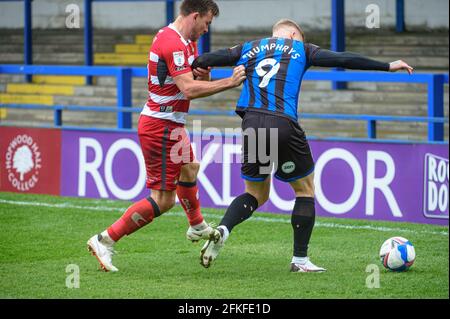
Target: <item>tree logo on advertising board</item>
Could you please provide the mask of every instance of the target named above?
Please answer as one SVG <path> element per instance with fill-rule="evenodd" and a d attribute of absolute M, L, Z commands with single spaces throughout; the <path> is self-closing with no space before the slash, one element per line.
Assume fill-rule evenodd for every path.
<path fill-rule="evenodd" d="M 41 153 L 37 144 L 30 135 L 22 134 L 13 138 L 8 147 L 5 156 L 5 165 L 7 172 L 8 180 L 14 188 L 20 191 L 28 191 L 36 186 L 39 180 L 39 171 L 42 167 L 42 162 Z"/>

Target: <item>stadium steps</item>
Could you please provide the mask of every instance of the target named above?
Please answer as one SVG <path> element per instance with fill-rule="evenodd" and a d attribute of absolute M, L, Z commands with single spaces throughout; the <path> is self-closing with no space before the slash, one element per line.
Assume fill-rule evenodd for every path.
<path fill-rule="evenodd" d="M 11 104 L 33 104 L 54 105 L 57 101 L 54 96 L 73 96 L 75 91 L 75 87 L 71 85 L 43 84 L 27 83 L 9 83 L 5 84 L 0 84 L 0 103 Z M 8 114 L 8 110 L 3 110 L 1 116 L 2 120 L 6 118 Z"/>
<path fill-rule="evenodd" d="M 75 90 L 74 86 L 68 85 L 60 85 L 42 84 L 14 83 L 10 83 L 6 85 L 6 94 L 29 94 L 52 95 L 74 95 Z"/>
<path fill-rule="evenodd" d="M 302 87 L 303 91 L 301 92 L 300 101 L 305 102 L 310 102 L 319 101 L 324 102 L 331 101 L 354 102 L 383 102 L 396 103 L 423 104 L 427 104 L 426 86 L 421 87 L 419 86 L 412 87 L 408 90 L 399 88 L 392 88 L 391 91 L 367 90 L 351 89 L 342 91 L 338 94 L 328 88 L 318 88 L 314 86 L 308 86 L 305 82 Z M 115 97 L 117 91 L 115 85 L 102 85 L 98 84 L 94 86 L 73 86 L 75 96 L 106 96 Z M 240 94 L 240 89 L 224 92 L 220 93 L 203 100 L 210 100 L 215 103 L 221 103 L 229 101 L 236 102 Z M 133 81 L 133 97 L 136 99 L 142 99 L 143 103 L 147 97 L 147 86 L 145 78 L 138 78 Z M 448 95 L 444 95 L 444 102 L 448 104 Z M 448 86 L 446 86 L 446 91 L 448 94 Z M 100 77 L 97 81 L 100 82 Z M 423 90 L 418 90 L 420 88 Z"/>
<path fill-rule="evenodd" d="M 4 93 L 6 94 L 0 94 L 0 103 L 7 104 L 32 104 L 53 105 L 54 101 L 53 96 L 49 95 L 31 94 L 24 95 L 14 94 L 8 94 Z"/>
<path fill-rule="evenodd" d="M 49 76 L 36 75 L 32 76 L 32 82 L 38 84 L 45 84 L 54 85 L 52 84 L 61 85 L 71 85 L 78 86 L 85 85 L 85 77 L 81 76 Z"/>
<path fill-rule="evenodd" d="M 299 106 L 300 112 L 317 113 L 374 114 L 386 115 L 427 116 L 427 87 L 421 84 L 385 83 L 367 83 L 357 82 L 348 84 L 349 90 L 337 92 L 331 90 L 331 83 L 327 81 L 304 81 Z M 448 72 L 448 33 L 409 33 L 402 34 L 348 34 L 347 50 L 358 52 L 389 62 L 395 59 L 402 58 L 421 72 Z M 14 103 L 29 101 L 37 102 L 39 98 L 48 103 L 67 105 L 116 105 L 116 96 L 115 77 L 95 77 L 93 86 L 84 86 L 84 77 L 33 76 L 33 83 L 44 85 L 45 90 L 38 92 L 42 95 L 35 94 L 37 89 L 28 85 L 11 87 L 21 88 L 17 94 L 7 93 L 8 84 L 24 83 L 24 75 L 0 75 L 0 93 L 4 101 L 14 99 Z M 104 56 L 102 63 L 139 63 L 143 67 L 147 62 L 147 51 L 152 38 L 141 31 L 108 32 L 94 31 L 94 46 L 96 53 L 109 54 L 115 58 Z M 63 64 L 83 64 L 84 60 L 82 30 L 67 34 L 60 31 L 43 31 L 35 30 L 33 34 L 35 49 L 35 64 L 54 64 L 64 60 Z M 322 137 L 327 136 L 366 137 L 366 123 L 362 121 L 345 121 L 300 119 L 308 135 Z M 427 123 L 403 123 L 379 122 L 378 127 L 378 136 L 383 138 L 426 139 Z M 92 116 L 92 112 L 65 112 L 63 114 L 64 124 L 92 127 L 116 127 L 116 113 L 102 113 L 102 117 Z M 16 58 L 16 63 L 22 63 L 23 38 L 21 32 L 4 32 L 0 29 L 0 63 L 4 63 L 9 53 L 9 62 Z M 235 89 L 208 98 L 192 101 L 192 109 L 233 110 L 240 91 Z M 1 122 L 30 123 L 53 123 L 53 111 L 8 110 L 8 116 Z M 228 47 L 241 42 L 264 36 L 263 34 L 230 33 L 213 35 L 212 49 Z M 240 127 L 240 117 L 208 116 L 191 116 L 188 120 L 188 129 L 194 119 L 202 119 L 204 127 Z M 140 108 L 145 102 L 147 97 L 146 78 L 133 78 L 133 105 Z M 329 48 L 329 33 L 311 32 L 308 36 L 311 42 Z M 50 90 L 52 85 L 73 86 L 74 91 L 73 95 Z M 445 111 L 448 115 L 448 84 L 445 88 Z M 133 125 L 136 126 L 138 114 L 133 114 Z M 138 55 L 144 62 L 136 61 Z M 132 56 L 129 60 L 120 56 Z M 448 139 L 448 124 L 445 132 Z"/>
<path fill-rule="evenodd" d="M 40 45 L 57 44 L 64 45 L 66 49 L 70 49 L 72 45 L 83 45 L 84 37 L 84 29 L 33 29 L 32 33 L 34 45 Z M 93 32 L 94 45 L 99 44 L 109 44 L 114 45 L 118 43 L 134 43 L 136 34 L 141 34 L 149 31 L 147 30 L 122 30 L 118 29 L 113 32 L 108 29 L 95 29 Z M 23 44 L 23 29 L 0 29 L 0 44 Z M 150 32 L 154 32 L 157 30 L 150 30 Z"/>
<path fill-rule="evenodd" d="M 147 55 L 149 50 L 150 46 L 149 44 L 119 44 L 115 45 L 115 53 L 122 54 L 139 54 L 139 53 Z"/>
<path fill-rule="evenodd" d="M 422 92 L 389 92 L 364 91 L 346 90 L 338 93 L 328 90 L 304 90 L 301 95 L 299 105 L 302 111 L 314 113 L 330 113 L 341 112 L 357 114 L 361 112 L 375 114 L 408 115 L 426 115 L 427 109 L 427 96 Z M 0 92 L 6 88 L 6 92 L 0 95 L 17 95 L 21 92 L 25 97 L 29 95 L 33 96 L 41 90 L 42 95 L 53 95 L 54 103 L 60 105 L 116 105 L 116 88 L 109 86 L 83 86 L 16 84 L 2 84 L 0 88 Z M 211 109 L 228 110 L 233 108 L 239 96 L 239 90 L 220 93 L 212 97 L 193 101 L 193 107 L 198 105 L 203 109 Z M 133 86 L 133 105 L 140 107 L 146 102 L 147 92 L 145 87 L 140 88 Z M 445 110 L 448 111 L 448 95 L 444 95 Z"/>
<path fill-rule="evenodd" d="M 85 85 L 85 77 L 81 76 L 61 76 L 39 75 L 33 75 L 32 78 L 32 83 L 39 84 L 62 85 L 77 85 L 75 86 Z M 17 83 L 24 83 L 24 75 L 8 74 L 0 74 L 0 84 Z"/>
<path fill-rule="evenodd" d="M 135 36 L 134 43 L 131 44 L 121 43 L 115 45 L 114 52 L 110 53 L 94 53 L 94 64 L 101 65 L 117 65 L 138 66 L 142 66 L 148 64 L 148 55 L 149 49 L 154 37 L 153 35 L 147 35 L 139 34 Z"/>
<path fill-rule="evenodd" d="M 386 61 L 390 61 L 402 58 L 419 70 L 426 68 L 436 70 L 448 70 L 448 33 L 442 32 L 410 32 L 402 34 L 397 34 L 393 32 L 372 32 L 368 36 L 367 31 L 356 32 L 347 34 L 347 50 L 357 52 Z M 142 34 L 137 31 L 130 30 L 126 31 L 116 30 L 114 34 L 106 30 L 94 30 L 94 49 L 96 53 L 94 60 L 96 64 L 107 65 L 134 65 L 145 66 L 147 62 L 147 52 L 151 42 L 153 30 L 148 31 L 148 34 Z M 82 30 L 75 30 L 67 34 L 59 30 L 33 30 L 34 50 L 33 58 L 36 64 L 67 64 L 71 65 L 84 63 L 83 38 Z M 23 37 L 19 31 L 10 31 L 0 30 L 0 63 L 22 63 L 23 59 L 22 49 Z M 212 48 L 216 49 L 229 46 L 263 36 L 263 33 L 215 33 L 212 38 Z M 325 32 L 307 32 L 308 41 L 315 43 L 326 48 L 330 47 L 329 34 Z"/>
<path fill-rule="evenodd" d="M 59 43 L 50 43 L 48 44 L 39 44 L 33 45 L 33 51 L 45 54 L 64 53 L 68 51 L 67 47 L 62 45 Z M 12 44 L 8 43 L 5 44 L 0 44 L 1 46 L 0 52 L 4 53 L 18 53 L 22 52 L 24 47 L 23 44 L 19 44 L 15 43 Z M 94 52 L 110 52 L 114 50 L 114 43 L 94 43 L 93 48 Z M 81 41 L 81 43 L 70 44 L 70 51 L 80 53 L 84 52 L 84 45 Z"/>
<path fill-rule="evenodd" d="M 410 92 L 406 95 L 408 99 L 402 99 L 403 92 L 393 92 L 393 96 L 387 92 L 345 91 L 337 95 L 332 91 L 311 91 L 305 90 L 301 96 L 299 106 L 300 112 L 315 113 L 367 114 L 383 115 L 387 114 L 401 116 L 427 116 L 426 96 L 422 93 Z M 91 105 L 116 106 L 116 87 L 80 86 L 75 88 L 74 96 L 60 94 L 52 96 L 29 94 L 25 94 L 21 97 L 2 93 L 2 102 L 7 103 L 13 99 L 22 103 L 30 104 L 38 102 L 47 105 Z M 220 93 L 208 99 L 200 99 L 192 102 L 192 109 L 198 109 L 233 110 L 240 91 L 234 89 L 233 91 Z M 220 116 L 204 116 L 203 118 L 207 126 L 227 127 L 230 123 L 239 126 L 239 119 Z M 100 122 L 96 117 L 92 117 L 92 112 L 73 112 L 68 116 L 69 112 L 64 112 L 69 120 L 86 124 L 95 124 L 95 121 Z M 135 87 L 133 91 L 133 106 L 142 107 L 146 100 L 146 89 L 139 90 Z M 115 113 L 102 113 L 101 123 L 115 126 L 116 118 Z M 323 123 L 318 126 L 329 123 L 330 121 L 312 120 L 310 121 Z M 363 123 L 359 131 L 365 135 L 365 124 Z M 448 117 L 448 96 L 446 96 L 446 114 Z M 48 121 L 52 122 L 53 114 L 49 113 Z M 1 85 L 0 90 L 4 90 L 8 85 Z M 9 110 L 9 112 L 24 112 L 20 110 Z M 407 129 L 412 129 L 410 125 Z"/>
<path fill-rule="evenodd" d="M 345 121 L 329 120 L 325 121 L 321 120 L 303 119 L 300 118 L 300 123 L 306 132 L 308 137 L 315 137 L 322 138 L 334 136 L 361 138 L 367 138 L 367 127 L 365 121 Z M 389 139 L 397 139 L 400 137 L 407 140 L 425 140 L 427 135 L 427 125 L 424 123 L 399 123 L 393 126 L 391 122 L 379 122 L 377 125 L 377 134 L 378 138 Z M 95 127 L 112 128 L 116 127 L 116 116 L 112 113 L 102 113 L 102 122 L 92 116 L 86 116 L 86 112 L 63 112 L 63 119 L 64 125 L 74 125 L 84 127 Z M 240 127 L 241 122 L 238 116 L 225 118 L 206 116 L 189 116 L 186 126 L 188 130 L 193 131 L 193 124 L 194 120 L 201 120 L 201 129 L 204 130 L 210 128 L 218 129 L 225 134 L 228 131 L 224 128 L 234 129 Z M 30 118 L 32 123 L 45 123 L 49 124 L 53 123 L 53 112 L 49 111 L 38 112 L 28 110 L 11 114 L 6 121 L 1 121 L 6 124 L 13 123 L 16 125 L 30 125 Z M 135 130 L 139 114 L 133 114 L 132 120 Z M 445 137 L 448 141 L 448 125 L 445 125 Z M 404 134 L 406 130 L 409 134 Z M 26 120 L 23 119 L 26 114 Z"/>
<path fill-rule="evenodd" d="M 96 53 L 94 56 L 94 64 L 99 65 L 111 65 L 134 66 L 143 66 L 147 64 L 147 53 L 135 54 L 129 54 L 107 53 Z"/>

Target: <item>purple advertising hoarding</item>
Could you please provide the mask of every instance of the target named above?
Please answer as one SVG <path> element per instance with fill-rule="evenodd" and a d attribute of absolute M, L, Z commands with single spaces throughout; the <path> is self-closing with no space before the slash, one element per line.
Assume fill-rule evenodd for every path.
<path fill-rule="evenodd" d="M 324 141 L 312 140 L 310 143 L 316 165 L 315 175 L 317 214 L 324 217 L 330 217 L 394 221 L 448 225 L 449 178 L 448 145 L 412 144 L 400 144 Z M 146 172 L 136 133 L 126 133 L 75 131 L 62 131 L 62 158 L 61 195 L 97 198 L 108 198 L 134 201 L 148 195 L 149 191 L 145 187 Z M 240 176 L 240 140 L 226 139 L 220 136 L 213 136 L 203 139 L 199 136 L 193 136 L 192 142 L 197 159 L 202 163 L 198 178 L 201 202 L 203 207 L 226 208 L 235 197 L 244 191 L 244 183 Z M 259 211 L 279 213 L 290 213 L 294 205 L 295 195 L 288 184 L 273 180 L 269 201 Z"/>

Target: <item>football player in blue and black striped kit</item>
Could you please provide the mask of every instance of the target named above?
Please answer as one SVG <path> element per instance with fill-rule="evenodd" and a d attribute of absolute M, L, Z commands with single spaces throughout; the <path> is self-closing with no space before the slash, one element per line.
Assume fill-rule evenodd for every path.
<path fill-rule="evenodd" d="M 305 36 L 299 25 L 292 20 L 284 19 L 274 24 L 272 37 L 245 43 L 234 47 L 205 54 L 195 60 L 192 69 L 208 69 L 208 67 L 242 65 L 246 67 L 246 79 L 235 111 L 242 117 L 243 143 L 243 162 L 240 174 L 245 181 L 246 191 L 232 202 L 211 239 L 207 241 L 201 252 L 201 262 L 204 267 L 209 267 L 216 258 L 225 241 L 234 227 L 250 217 L 255 210 L 266 202 L 269 197 L 271 172 L 274 165 L 275 178 L 290 183 L 296 195 L 291 221 L 294 234 L 294 244 L 291 272 L 323 272 L 324 268 L 316 266 L 309 260 L 307 251 L 315 220 L 314 179 L 314 161 L 304 132 L 298 122 L 297 108 L 302 80 L 305 73 L 310 66 L 337 67 L 352 69 L 390 71 L 406 70 L 410 75 L 414 69 L 401 60 L 390 63 L 379 62 L 354 53 L 346 52 L 333 52 L 305 42 Z M 276 139 L 277 151 L 272 153 L 269 148 L 271 139 Z M 261 154 L 270 154 L 270 160 L 263 161 L 258 152 L 260 147 L 264 148 Z M 261 134 L 265 143 L 256 143 Z"/>

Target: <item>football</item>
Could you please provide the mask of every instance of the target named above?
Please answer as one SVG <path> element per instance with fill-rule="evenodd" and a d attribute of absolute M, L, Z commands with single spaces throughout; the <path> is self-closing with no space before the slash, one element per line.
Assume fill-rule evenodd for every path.
<path fill-rule="evenodd" d="M 393 271 L 399 272 L 408 270 L 413 264 L 415 260 L 416 256 L 415 250 L 413 245 L 408 239 L 401 237 L 392 237 L 385 241 L 381 247 L 380 252 L 380 256 L 381 262 L 386 269 Z"/>

